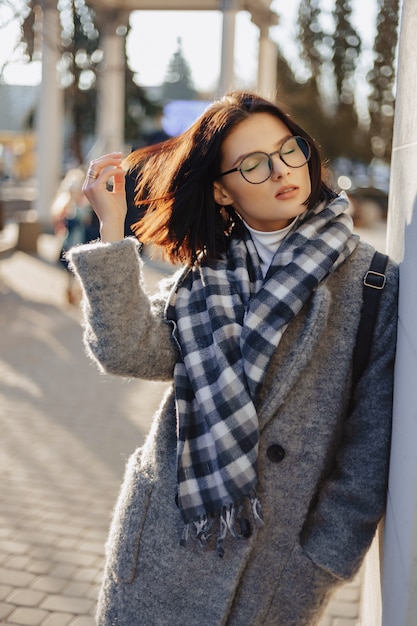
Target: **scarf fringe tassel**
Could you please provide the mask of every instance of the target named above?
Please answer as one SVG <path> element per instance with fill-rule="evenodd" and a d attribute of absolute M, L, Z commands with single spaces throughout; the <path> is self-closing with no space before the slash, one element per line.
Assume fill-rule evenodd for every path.
<path fill-rule="evenodd" d="M 205 515 L 198 520 L 192 521 L 184 525 L 180 543 L 181 546 L 185 547 L 190 537 L 194 539 L 202 550 L 206 548 L 212 535 L 211 530 L 216 520 L 218 520 L 218 532 L 216 538 L 216 551 L 218 556 L 222 558 L 225 552 L 223 544 L 228 532 L 236 539 L 248 539 L 252 533 L 251 525 L 248 519 L 243 516 L 243 505 L 237 505 L 231 504 L 224 507 L 218 515 L 213 517 Z M 259 528 L 264 526 L 262 515 L 262 508 L 258 497 L 254 493 L 249 496 L 250 507 L 255 527 Z"/>

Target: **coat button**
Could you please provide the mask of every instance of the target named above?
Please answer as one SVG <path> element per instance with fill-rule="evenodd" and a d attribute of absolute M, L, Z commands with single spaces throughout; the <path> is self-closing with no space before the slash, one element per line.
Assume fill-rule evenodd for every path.
<path fill-rule="evenodd" d="M 268 447 L 267 452 L 267 456 L 269 460 L 275 463 L 279 463 L 280 462 L 284 459 L 285 455 L 285 451 L 283 447 L 281 445 L 277 444 L 273 444 Z"/>

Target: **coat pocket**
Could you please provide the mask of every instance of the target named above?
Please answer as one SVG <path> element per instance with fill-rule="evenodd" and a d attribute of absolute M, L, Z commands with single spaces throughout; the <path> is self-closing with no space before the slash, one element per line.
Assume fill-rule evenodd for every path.
<path fill-rule="evenodd" d="M 118 583 L 131 584 L 135 577 L 138 557 L 140 540 L 153 488 L 153 478 L 148 474 L 140 469 L 139 455 L 137 451 L 130 459 L 127 465 L 125 475 L 115 509 L 106 548 L 107 565 Z"/>
<path fill-rule="evenodd" d="M 288 626 L 313 626 L 318 623 L 332 594 L 342 582 L 330 573 L 317 566 L 306 554 L 297 541 L 293 548 L 277 584 L 277 588 L 265 620 L 265 626 L 274 626 L 279 623 Z"/>

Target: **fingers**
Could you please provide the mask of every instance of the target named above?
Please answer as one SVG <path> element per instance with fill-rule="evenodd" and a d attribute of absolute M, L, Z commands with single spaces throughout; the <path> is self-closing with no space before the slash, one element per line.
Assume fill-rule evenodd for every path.
<path fill-rule="evenodd" d="M 90 162 L 89 166 L 83 186 L 83 192 L 88 196 L 88 192 L 101 187 L 105 186 L 110 177 L 116 177 L 120 180 L 126 174 L 121 166 L 122 160 L 122 152 L 115 152 L 104 155 Z"/>
<path fill-rule="evenodd" d="M 118 193 L 125 193 L 125 173 L 124 169 L 120 168 L 115 168 L 115 170 L 113 176 L 113 192 L 117 194 Z"/>
<path fill-rule="evenodd" d="M 117 152 L 108 154 L 91 161 L 85 178 L 82 190 L 87 199 L 101 222 L 101 228 L 107 228 L 109 223 L 113 224 L 118 223 L 117 231 L 121 230 L 118 226 L 123 225 L 127 209 L 126 205 L 125 182 L 125 171 L 122 166 L 122 153 Z M 110 187 L 109 183 L 110 178 L 112 183 Z M 113 237 L 113 229 L 111 233 Z"/>

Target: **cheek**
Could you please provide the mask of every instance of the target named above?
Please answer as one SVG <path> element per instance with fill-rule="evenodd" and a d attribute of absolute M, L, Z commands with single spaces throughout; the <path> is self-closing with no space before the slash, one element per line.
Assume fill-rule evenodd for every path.
<path fill-rule="evenodd" d="M 307 167 L 307 171 L 304 173 L 303 180 L 303 186 L 305 189 L 307 194 L 307 198 L 311 193 L 312 188 L 311 184 L 311 180 L 308 168 Z"/>

